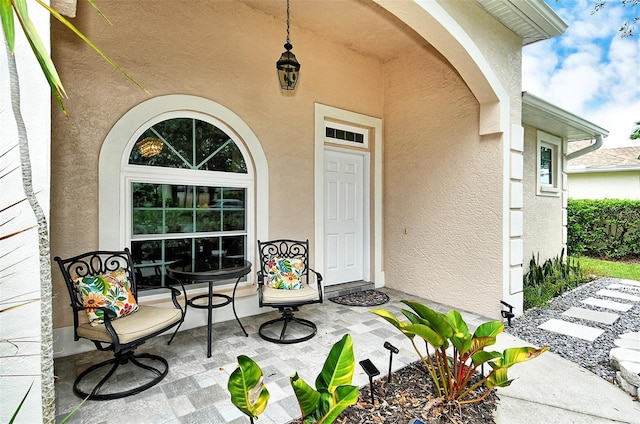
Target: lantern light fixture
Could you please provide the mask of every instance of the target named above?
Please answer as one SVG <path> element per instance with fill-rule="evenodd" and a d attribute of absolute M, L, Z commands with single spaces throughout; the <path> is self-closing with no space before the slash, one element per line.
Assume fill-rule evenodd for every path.
<path fill-rule="evenodd" d="M 293 47 L 290 41 L 290 28 L 289 21 L 290 17 L 289 6 L 289 0 L 287 0 L 287 7 L 286 12 L 287 16 L 286 20 L 287 24 L 287 34 L 286 41 L 284 45 L 285 50 L 282 54 L 280 58 L 276 63 L 276 67 L 278 71 L 278 75 L 281 87 L 284 90 L 294 90 L 298 81 L 300 65 L 291 49 Z"/>

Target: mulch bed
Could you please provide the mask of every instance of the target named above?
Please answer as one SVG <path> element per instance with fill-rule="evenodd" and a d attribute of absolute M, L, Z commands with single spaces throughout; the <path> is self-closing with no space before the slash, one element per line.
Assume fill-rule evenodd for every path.
<path fill-rule="evenodd" d="M 375 290 L 366 290 L 328 299 L 336 303 L 349 306 L 376 306 L 389 302 L 389 296 L 382 292 Z"/>
<path fill-rule="evenodd" d="M 418 418 L 426 424 L 488 424 L 495 423 L 493 415 L 499 399 L 495 391 L 480 402 L 462 405 L 455 403 L 438 405 L 431 379 L 419 361 L 392 373 L 390 388 L 387 382 L 387 376 L 381 379 L 374 380 L 374 392 L 375 404 L 371 405 L 371 394 L 369 384 L 360 388 L 358 402 L 344 410 L 334 422 L 341 424 L 406 424 L 413 418 Z M 301 424 L 303 419 L 297 419 L 288 424 Z"/>

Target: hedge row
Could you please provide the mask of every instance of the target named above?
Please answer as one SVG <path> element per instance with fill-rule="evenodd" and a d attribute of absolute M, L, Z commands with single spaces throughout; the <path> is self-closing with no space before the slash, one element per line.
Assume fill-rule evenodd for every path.
<path fill-rule="evenodd" d="M 567 207 L 568 221 L 568 252 L 572 255 L 581 255 L 614 259 L 640 256 L 640 200 L 630 200 L 606 199 L 599 200 L 576 199 L 569 199 Z"/>

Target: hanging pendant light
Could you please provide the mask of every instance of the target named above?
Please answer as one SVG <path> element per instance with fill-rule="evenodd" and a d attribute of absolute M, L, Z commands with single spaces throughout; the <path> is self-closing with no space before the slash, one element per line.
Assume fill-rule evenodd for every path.
<path fill-rule="evenodd" d="M 290 42 L 289 33 L 289 0 L 287 0 L 287 32 L 286 43 L 284 44 L 285 52 L 283 52 L 280 58 L 276 63 L 280 85 L 283 90 L 294 90 L 298 80 L 300 64 L 291 50 L 293 46 Z"/>
<path fill-rule="evenodd" d="M 158 138 L 148 137 L 138 142 L 137 146 L 138 150 L 143 157 L 152 157 L 158 154 L 162 151 L 164 142 Z"/>

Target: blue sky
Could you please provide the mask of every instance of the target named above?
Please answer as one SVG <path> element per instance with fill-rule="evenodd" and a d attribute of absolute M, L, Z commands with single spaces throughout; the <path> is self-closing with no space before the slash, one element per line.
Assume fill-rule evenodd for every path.
<path fill-rule="evenodd" d="M 563 35 L 527 46 L 523 50 L 523 90 L 590 121 L 609 131 L 609 137 L 604 140 L 604 147 L 618 147 L 640 145 L 638 141 L 628 140 L 636 121 L 640 121 L 640 23 L 636 24 L 633 37 L 621 38 L 618 29 L 624 21 L 632 21 L 635 16 L 640 16 L 640 7 L 622 6 L 622 0 L 608 0 L 602 10 L 592 14 L 595 0 L 546 0 L 547 4 L 570 26 Z"/>

